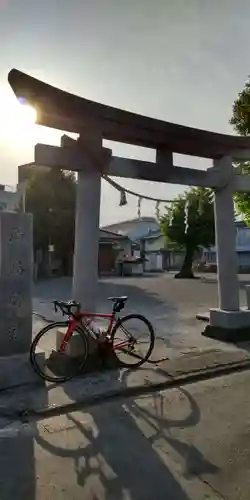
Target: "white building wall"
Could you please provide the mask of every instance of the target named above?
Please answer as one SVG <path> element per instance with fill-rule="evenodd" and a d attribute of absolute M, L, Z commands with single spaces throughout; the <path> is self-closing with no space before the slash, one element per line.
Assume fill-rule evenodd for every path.
<path fill-rule="evenodd" d="M 21 198 L 22 194 L 18 189 L 18 191 L 14 191 L 0 190 L 0 211 L 13 211 L 17 210 L 20 203 Z"/>
<path fill-rule="evenodd" d="M 184 252 L 171 251 L 169 259 L 170 269 L 174 269 L 176 270 L 180 269 L 183 263 L 184 257 Z"/>
<path fill-rule="evenodd" d="M 238 252 L 238 263 L 240 267 L 243 267 L 250 268 L 250 252 Z"/>
<path fill-rule="evenodd" d="M 146 255 L 147 260 L 145 263 L 145 271 L 149 272 L 156 271 L 162 271 L 163 267 L 163 263 L 162 254 L 152 253 Z"/>
<path fill-rule="evenodd" d="M 237 253 L 238 261 L 239 268 L 250 268 L 250 227 L 236 227 L 236 234 L 235 249 Z M 208 264 L 216 264 L 217 262 L 216 249 L 216 245 L 208 249 L 204 249 L 204 261 Z"/>
<path fill-rule="evenodd" d="M 165 239 L 164 235 L 161 235 L 161 236 L 157 238 L 153 238 L 145 239 L 145 251 L 159 251 L 159 250 L 164 248 L 165 243 Z"/>

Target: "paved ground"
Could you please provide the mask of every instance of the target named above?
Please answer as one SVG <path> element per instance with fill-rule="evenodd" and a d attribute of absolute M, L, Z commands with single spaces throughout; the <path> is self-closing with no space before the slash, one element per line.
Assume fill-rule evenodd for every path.
<path fill-rule="evenodd" d="M 170 272 L 158 275 L 152 274 L 145 277 L 111 278 L 101 279 L 98 286 L 98 310 L 108 312 L 111 304 L 106 300 L 109 295 L 129 295 L 129 300 L 124 312 L 136 312 L 144 314 L 151 320 L 158 338 L 162 338 L 163 342 L 159 344 L 159 350 L 171 358 L 192 351 L 199 351 L 217 347 L 227 349 L 231 347 L 202 337 L 201 332 L 204 327 L 204 323 L 197 321 L 195 315 L 199 312 L 206 312 L 212 307 L 217 307 L 218 303 L 217 296 L 217 286 L 216 275 L 201 275 L 199 280 L 175 280 Z M 54 313 L 51 303 L 52 299 L 69 299 L 71 295 L 71 279 L 63 278 L 39 283 L 34 288 L 34 294 L 33 305 L 36 312 L 49 319 L 57 319 L 61 316 Z M 241 289 L 240 295 L 241 305 L 245 307 L 244 283 L 250 282 L 250 275 L 240 275 Z"/>
<path fill-rule="evenodd" d="M 250 371 L 204 382 L 141 397 L 91 407 L 81 411 L 48 419 L 38 423 L 28 423 L 23 425 L 15 421 L 0 432 L 0 482 L 1 500 L 11 500 L 15 498 L 22 500 L 119 500 L 150 500 L 154 499 L 183 500 L 248 500 L 250 488 L 249 463 L 250 455 L 250 429 L 249 425 L 250 401 L 246 396 L 250 390 Z"/>
<path fill-rule="evenodd" d="M 11 500 L 16 497 L 20 500 L 67 500 L 145 500 L 150 499 L 196 500 L 209 499 L 244 500 L 249 498 L 249 483 L 250 434 L 247 415 L 250 409 L 249 399 L 245 397 L 250 387 L 250 371 L 187 386 L 183 389 L 175 389 L 138 396 L 146 385 L 148 391 L 156 390 L 156 384 L 166 383 L 179 377 L 201 372 L 212 367 L 229 366 L 236 363 L 250 363 L 249 348 L 247 344 L 236 347 L 206 339 L 201 336 L 202 324 L 194 319 L 198 311 L 204 312 L 217 304 L 217 287 L 215 277 L 210 275 L 194 281 L 174 280 L 172 274 L 140 278 L 106 279 L 99 282 L 98 309 L 108 310 L 109 304 L 105 299 L 110 294 L 127 294 L 130 298 L 126 311 L 136 311 L 146 315 L 153 322 L 158 338 L 154 358 L 167 355 L 173 360 L 144 366 L 135 372 L 117 371 L 100 373 L 70 382 L 62 386 L 46 386 L 22 387 L 17 390 L 0 392 L 0 484 L 1 500 Z M 38 284 L 34 289 L 34 310 L 52 320 L 53 312 L 50 303 L 55 298 L 70 299 L 70 280 L 62 279 Z M 58 412 L 59 416 L 45 419 L 41 422 L 21 424 L 17 415 L 9 414 L 18 409 L 46 408 L 50 405 L 66 405 L 75 401 L 85 401 L 84 410 L 64 415 L 62 407 Z M 124 394 L 131 387 L 136 389 L 133 396 L 107 403 L 107 395 L 114 390 Z M 34 332 L 41 328 L 45 322 L 34 315 Z M 102 404 L 88 406 L 92 396 L 98 396 Z M 242 276 L 241 288 L 250 277 Z M 244 305 L 244 293 L 241 289 L 241 303 Z"/>
<path fill-rule="evenodd" d="M 132 384 L 137 387 L 159 382 L 166 379 L 171 368 L 171 362 L 177 361 L 180 372 L 184 363 L 187 367 L 188 372 L 207 369 L 217 363 L 217 367 L 241 362 L 245 363 L 245 358 L 250 359 L 250 347 L 248 343 L 238 346 L 227 344 L 204 338 L 201 334 L 204 324 L 195 319 L 195 315 L 198 310 L 203 311 L 217 304 L 217 286 L 215 276 L 207 275 L 198 280 L 174 280 L 172 274 L 165 274 L 138 278 L 117 278 L 100 280 L 98 294 L 98 309 L 107 311 L 111 304 L 105 298 L 112 294 L 128 294 L 129 300 L 125 312 L 136 311 L 146 315 L 153 323 L 157 337 L 156 345 L 150 360 L 151 364 L 146 365 L 135 373 Z M 70 402 L 63 387 L 43 386 L 39 392 L 35 389 L 31 395 L 20 389 L 17 394 L 11 394 L 8 400 L 0 398 L 0 406 L 19 407 L 25 408 L 47 406 L 52 404 L 61 405 Z M 70 384 L 71 400 L 80 400 L 87 395 L 94 394 L 106 395 L 109 390 L 124 390 L 120 380 L 123 370 L 116 372 L 103 372 L 96 374 L 91 374 L 82 380 L 75 380 Z M 34 287 L 34 309 L 40 314 L 45 316 L 49 319 L 53 319 L 53 311 L 51 301 L 56 298 L 63 299 L 70 299 L 71 280 L 67 279 L 58 279 L 40 283 Z M 0 381 L 0 389 L 4 390 L 13 386 L 29 382 L 36 383 L 42 381 L 34 373 L 27 358 L 21 360 L 18 366 L 15 359 L 15 370 L 10 366 L 7 372 L 4 364 Z M 44 325 L 44 321 L 38 316 L 34 315 L 34 334 Z M 163 371 L 160 376 L 157 370 L 159 365 Z M 248 281 L 249 277 L 244 276 L 240 278 Z M 158 361 L 168 358 L 164 364 Z M 241 298 L 243 303 L 243 290 L 241 290 Z"/>

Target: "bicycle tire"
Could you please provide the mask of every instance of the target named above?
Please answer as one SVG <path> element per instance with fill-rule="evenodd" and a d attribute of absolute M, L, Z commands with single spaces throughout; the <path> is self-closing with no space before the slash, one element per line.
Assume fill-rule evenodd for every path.
<path fill-rule="evenodd" d="M 110 341 L 112 345 L 112 349 L 115 356 L 121 367 L 132 368 L 137 368 L 143 365 L 149 358 L 153 350 L 155 342 L 155 335 L 153 327 L 149 320 L 141 314 L 130 314 L 118 319 L 118 320 L 113 329 L 111 333 Z M 121 361 L 116 354 L 114 347 L 114 343 L 115 335 L 117 331 L 124 322 L 131 319 L 138 319 L 146 324 L 149 332 L 150 337 L 150 341 L 149 348 L 145 356 L 136 363 L 132 363 L 132 364 Z"/>
<path fill-rule="evenodd" d="M 88 356 L 89 350 L 89 346 L 86 334 L 84 332 L 80 327 L 77 327 L 73 330 L 80 335 L 82 340 L 84 344 L 84 353 L 82 360 L 80 364 L 72 375 L 57 377 L 53 377 L 45 373 L 40 367 L 36 360 L 36 354 L 35 350 L 41 338 L 51 330 L 57 328 L 69 327 L 70 321 L 62 321 L 60 322 L 55 322 L 51 323 L 40 330 L 33 340 L 30 349 L 30 360 L 32 367 L 37 374 L 44 380 L 51 382 L 58 383 L 62 383 L 72 379 L 80 373 L 85 363 Z"/>

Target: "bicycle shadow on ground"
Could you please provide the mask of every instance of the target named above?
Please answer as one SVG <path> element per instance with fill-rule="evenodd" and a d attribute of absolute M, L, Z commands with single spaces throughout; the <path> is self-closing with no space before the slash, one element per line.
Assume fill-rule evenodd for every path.
<path fill-rule="evenodd" d="M 183 477 L 188 478 L 195 476 L 199 476 L 205 472 L 216 473 L 216 467 L 209 463 L 196 448 L 171 436 L 170 428 L 179 427 L 183 428 L 197 425 L 200 419 L 200 412 L 197 404 L 187 391 L 181 391 L 182 396 L 189 403 L 189 413 L 183 419 L 166 418 L 166 410 L 158 411 L 164 403 L 164 396 L 156 394 L 149 395 L 151 411 L 137 403 L 142 399 L 131 398 L 120 401 L 105 403 L 105 396 L 102 403 L 68 415 L 66 420 L 74 426 L 74 430 L 69 431 L 69 436 L 65 438 L 65 428 L 63 439 L 70 443 L 70 432 L 75 433 L 73 443 L 84 442 L 84 445 L 69 450 L 61 445 L 62 440 L 58 434 L 40 432 L 36 437 L 36 442 L 49 453 L 65 459 L 71 458 L 75 480 L 78 486 L 82 488 L 83 499 L 116 499 L 121 498 L 135 500 L 167 499 L 172 500 L 190 500 L 187 494 L 168 466 L 168 460 L 163 458 L 163 453 L 158 453 L 156 444 L 160 437 L 165 440 L 165 451 L 168 455 L 172 448 L 178 455 L 178 461 L 183 461 L 182 455 L 184 454 Z M 120 383 L 122 388 L 128 383 L 125 374 Z M 65 385 L 64 390 L 71 399 L 70 387 Z"/>
<path fill-rule="evenodd" d="M 180 406 L 184 414 L 184 418 L 174 418 L 177 412 L 173 408 L 172 402 L 168 398 L 168 393 L 155 392 L 145 396 L 138 397 L 132 404 L 128 401 L 127 405 L 130 413 L 136 421 L 140 421 L 144 425 L 150 429 L 148 439 L 154 446 L 157 442 L 168 444 L 177 454 L 178 458 L 182 464 L 183 476 L 187 479 L 191 479 L 195 477 L 201 478 L 203 474 L 215 474 L 219 472 L 217 466 L 208 461 L 198 449 L 192 444 L 176 438 L 173 434 L 173 429 L 184 429 L 194 427 L 200 422 L 201 416 L 199 407 L 195 400 L 185 388 L 181 388 L 170 389 L 175 395 L 177 411 L 180 412 Z M 131 372 L 124 372 L 123 377 L 123 383 L 128 385 L 128 379 Z M 166 376 L 166 373 L 158 367 L 155 372 Z M 147 401 L 152 399 L 152 404 L 148 406 Z"/>
<path fill-rule="evenodd" d="M 75 426 L 70 432 L 66 438 L 64 429 L 64 438 L 69 445 L 70 441 L 70 433 L 75 433 L 73 443 L 84 442 L 84 445 L 70 450 L 61 445 L 62 439 L 56 434 L 40 431 L 36 438 L 36 443 L 49 453 L 65 459 L 71 458 L 73 471 L 77 485 L 82 489 L 82 495 L 83 499 L 108 500 L 126 499 L 137 500 L 150 500 L 154 498 L 161 500 L 189 500 L 189 498 L 164 462 L 153 448 L 128 412 L 126 405 L 120 402 L 105 403 L 105 398 L 103 404 L 67 415 L 67 421 Z M 64 388 L 70 398 L 70 386 Z"/>

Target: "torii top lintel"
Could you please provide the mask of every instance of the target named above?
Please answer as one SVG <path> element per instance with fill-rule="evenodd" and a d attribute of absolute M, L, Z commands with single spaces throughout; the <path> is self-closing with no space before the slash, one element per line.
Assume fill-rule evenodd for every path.
<path fill-rule="evenodd" d="M 56 88 L 16 69 L 12 69 L 9 73 L 8 78 L 9 83 L 17 98 L 23 98 L 36 107 L 38 115 L 37 123 L 46 126 L 69 132 L 74 132 L 78 133 L 88 127 L 89 122 L 95 126 L 104 139 L 116 141 L 161 150 L 165 150 L 177 153 L 210 158 L 219 158 L 223 156 L 231 156 L 235 158 L 250 158 L 250 138 L 240 137 L 216 133 L 184 126 L 140 115 L 91 101 Z"/>

